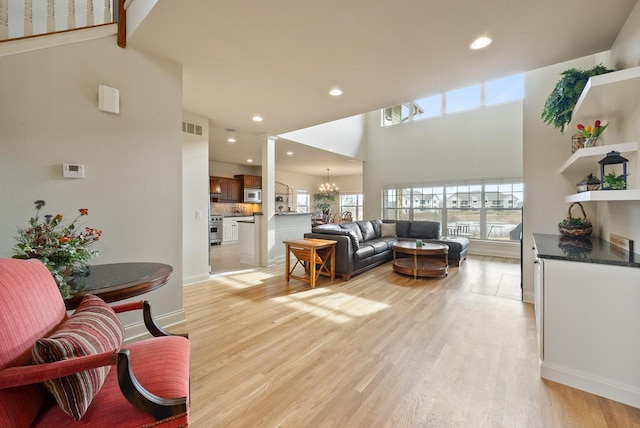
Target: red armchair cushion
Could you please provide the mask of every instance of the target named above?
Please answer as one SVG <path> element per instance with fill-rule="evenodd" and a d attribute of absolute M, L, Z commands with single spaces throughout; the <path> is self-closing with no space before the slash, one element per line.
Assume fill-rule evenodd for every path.
<path fill-rule="evenodd" d="M 190 351 L 189 342 L 185 337 L 170 336 L 146 339 L 131 343 L 127 343 L 125 347 L 131 352 L 131 367 L 141 385 L 153 394 L 168 398 L 189 397 L 189 367 Z M 152 415 L 136 408 L 128 402 L 120 390 L 115 366 L 110 372 L 102 388 L 81 420 L 76 422 L 70 418 L 55 404 L 46 407 L 33 424 L 31 428 L 61 428 L 69 426 L 94 428 L 99 427 L 184 427 L 189 425 L 188 412 L 156 422 Z"/>
<path fill-rule="evenodd" d="M 52 334 L 48 337 L 37 340 L 33 347 L 33 358 L 35 363 L 49 363 L 118 349 L 123 342 L 125 335 L 124 326 L 115 313 L 108 305 L 97 296 L 87 295 L 83 299 L 74 313 Z M 76 420 L 80 420 L 87 410 L 91 402 L 102 386 L 111 366 L 104 366 L 98 368 L 81 372 L 68 376 L 44 382 L 45 387 L 52 393 L 62 410 Z"/>

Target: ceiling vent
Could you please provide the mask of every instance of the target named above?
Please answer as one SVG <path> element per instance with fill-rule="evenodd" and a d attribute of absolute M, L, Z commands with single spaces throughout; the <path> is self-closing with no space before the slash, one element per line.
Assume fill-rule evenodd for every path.
<path fill-rule="evenodd" d="M 203 126 L 201 125 L 189 122 L 183 121 L 182 124 L 182 132 L 184 132 L 190 134 L 201 136 L 203 135 Z"/>

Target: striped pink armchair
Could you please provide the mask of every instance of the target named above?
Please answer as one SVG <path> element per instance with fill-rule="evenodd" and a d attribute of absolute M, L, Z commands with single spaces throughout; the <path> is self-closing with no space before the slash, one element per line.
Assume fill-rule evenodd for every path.
<path fill-rule="evenodd" d="M 164 427 L 188 426 L 189 412 L 189 366 L 190 347 L 187 337 L 170 335 L 153 323 L 148 302 L 136 302 L 110 306 L 95 296 L 86 296 L 74 313 L 68 316 L 56 284 L 46 267 L 37 260 L 0 259 L 0 427 L 64 427 L 68 426 L 115 427 L 159 426 Z M 115 313 L 142 309 L 145 324 L 154 337 L 122 345 L 125 329 Z"/>

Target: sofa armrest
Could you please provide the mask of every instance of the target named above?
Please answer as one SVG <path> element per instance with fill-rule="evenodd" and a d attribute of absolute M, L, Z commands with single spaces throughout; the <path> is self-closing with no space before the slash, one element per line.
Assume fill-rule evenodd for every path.
<path fill-rule="evenodd" d="M 115 313 L 119 313 L 143 309 L 143 319 L 145 326 L 150 334 L 151 334 L 155 337 L 166 336 L 180 336 L 188 338 L 188 334 L 173 334 L 165 330 L 159 326 L 157 324 L 153 318 L 151 312 L 151 306 L 149 302 L 145 300 L 146 301 L 139 301 L 120 304 L 111 306 Z"/>
<path fill-rule="evenodd" d="M 109 365 L 116 365 L 116 360 L 117 350 L 105 352 L 49 363 L 10 367 L 0 370 L 0 389 L 10 388 L 32 384 L 70 375 L 87 370 Z"/>

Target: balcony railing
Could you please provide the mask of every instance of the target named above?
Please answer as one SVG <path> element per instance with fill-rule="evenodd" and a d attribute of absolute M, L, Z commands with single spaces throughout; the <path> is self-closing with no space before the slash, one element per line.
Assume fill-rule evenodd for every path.
<path fill-rule="evenodd" d="M 0 41 L 11 40 L 83 28 L 98 26 L 117 22 L 118 8 L 118 0 L 0 0 Z"/>

